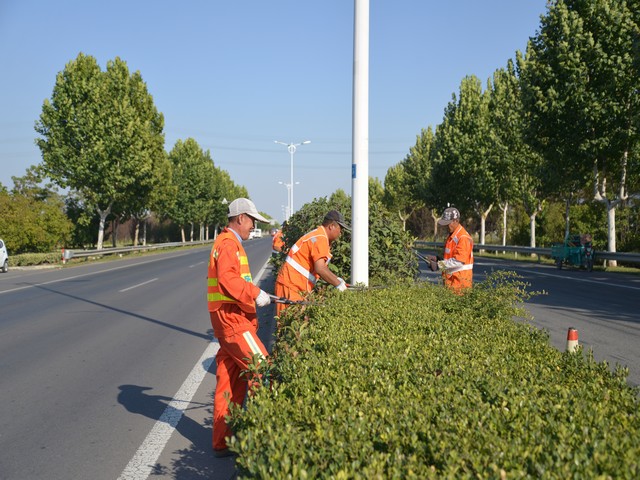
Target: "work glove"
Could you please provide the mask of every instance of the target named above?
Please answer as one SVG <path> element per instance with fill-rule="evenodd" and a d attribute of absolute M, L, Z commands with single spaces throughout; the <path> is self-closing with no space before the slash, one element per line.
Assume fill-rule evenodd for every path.
<path fill-rule="evenodd" d="M 261 290 L 257 298 L 256 299 L 256 303 L 259 307 L 263 307 L 270 304 L 271 302 L 271 298 L 265 291 Z"/>
<path fill-rule="evenodd" d="M 446 270 L 446 265 L 444 260 L 439 260 L 437 263 L 438 266 L 440 270 Z"/>
<path fill-rule="evenodd" d="M 334 288 L 336 288 L 341 292 L 347 290 L 347 285 L 344 279 L 340 278 L 337 279 L 341 282 Z"/>

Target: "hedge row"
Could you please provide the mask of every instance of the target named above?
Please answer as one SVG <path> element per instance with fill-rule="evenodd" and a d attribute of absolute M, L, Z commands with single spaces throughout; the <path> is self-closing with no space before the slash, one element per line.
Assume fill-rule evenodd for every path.
<path fill-rule="evenodd" d="M 461 298 L 436 285 L 402 285 L 383 289 L 332 294 L 320 305 L 301 311 L 293 309 L 282 319 L 272 365 L 270 388 L 260 388 L 242 410 L 234 409 L 232 449 L 240 454 L 237 461 L 240 478 L 356 478 L 360 479 L 417 478 L 640 478 L 640 425 L 637 391 L 626 384 L 626 372 L 619 368 L 613 374 L 605 363 L 597 363 L 590 354 L 561 353 L 550 346 L 547 335 L 526 323 L 513 321 L 513 315 L 522 315 L 514 307 L 525 295 L 523 286 L 509 274 L 497 273 Z"/>

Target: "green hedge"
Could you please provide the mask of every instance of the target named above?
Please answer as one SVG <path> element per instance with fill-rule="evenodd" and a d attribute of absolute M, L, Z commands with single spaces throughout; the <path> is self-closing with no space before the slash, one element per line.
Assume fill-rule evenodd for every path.
<path fill-rule="evenodd" d="M 626 384 L 626 372 L 621 369 L 612 374 L 606 364 L 595 362 L 591 355 L 562 353 L 551 347 L 546 334 L 525 323 L 512 321 L 513 316 L 523 314 L 512 307 L 527 296 L 522 285 L 511 274 L 497 273 L 462 297 L 452 295 L 442 287 L 428 284 L 396 286 L 386 289 L 329 293 L 324 305 L 308 308 L 303 314 L 293 308 L 282 319 L 272 365 L 270 388 L 260 388 L 243 409 L 234 409 L 232 449 L 238 452 L 237 464 L 241 478 L 356 478 L 360 479 L 451 478 L 640 478 L 640 421 L 637 391 Z"/>
<path fill-rule="evenodd" d="M 52 264 L 62 264 L 62 256 L 61 252 L 53 252 L 51 253 L 28 253 L 9 256 L 9 266 L 32 266 Z"/>

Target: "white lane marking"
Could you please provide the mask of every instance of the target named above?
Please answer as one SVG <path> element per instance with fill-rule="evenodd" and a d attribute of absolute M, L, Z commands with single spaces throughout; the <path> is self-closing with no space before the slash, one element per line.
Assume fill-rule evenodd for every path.
<path fill-rule="evenodd" d="M 140 480 L 148 478 L 160 455 L 179 422 L 184 412 L 203 380 L 219 348 L 218 342 L 214 341 L 209 344 L 173 399 L 168 405 L 118 479 L 123 480 Z"/>
<path fill-rule="evenodd" d="M 132 264 L 112 268 L 68 277 L 30 285 L 27 285 L 7 290 L 0 291 L 0 295 L 7 293 L 18 291 L 22 290 L 66 281 L 78 278 L 95 275 L 137 266 L 164 260 L 168 257 L 153 259 Z M 176 256 L 181 256 L 186 255 L 191 252 L 187 252 Z"/>
<path fill-rule="evenodd" d="M 640 287 L 633 286 L 629 285 L 617 284 L 613 284 L 607 283 L 603 281 L 594 280 L 572 277 L 570 277 L 554 274 L 545 273 L 537 271 L 533 271 L 525 269 L 518 269 L 521 271 L 538 275 L 551 277 L 558 278 L 565 280 L 571 280 L 588 283 L 592 283 L 600 285 L 607 285 L 605 286 L 624 288 L 635 290 L 640 290 Z"/>
<path fill-rule="evenodd" d="M 125 292 L 144 285 L 151 283 L 158 280 L 158 278 L 154 278 L 152 279 L 133 286 L 123 289 L 119 290 L 120 293 Z"/>
<path fill-rule="evenodd" d="M 203 380 L 219 348 L 219 343 L 215 340 L 210 343 L 173 399 L 166 408 L 120 476 L 117 480 L 144 480 L 148 478 L 157 461 L 178 424 L 184 412 Z M 255 282 L 258 283 L 268 264 L 268 259 L 255 278 Z"/>
<path fill-rule="evenodd" d="M 199 262 L 195 264 L 189 266 L 188 268 L 193 268 L 197 266 L 205 263 L 206 262 L 202 261 L 200 262 Z"/>

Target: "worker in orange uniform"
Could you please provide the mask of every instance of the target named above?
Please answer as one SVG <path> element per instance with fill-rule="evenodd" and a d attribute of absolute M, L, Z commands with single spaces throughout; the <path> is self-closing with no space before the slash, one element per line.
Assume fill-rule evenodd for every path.
<path fill-rule="evenodd" d="M 431 270 L 441 270 L 445 285 L 459 295 L 464 289 L 472 287 L 473 265 L 474 261 L 473 256 L 473 240 L 469 234 L 460 223 L 460 213 L 455 207 L 450 207 L 445 209 L 442 216 L 438 221 L 438 225 L 447 226 L 449 231 L 449 235 L 445 243 L 443 260 L 439 260 L 434 256 L 428 256 Z"/>
<path fill-rule="evenodd" d="M 216 356 L 216 385 L 213 418 L 213 449 L 216 457 L 223 457 L 232 455 L 227 446 L 225 438 L 232 434 L 224 418 L 230 413 L 226 397 L 232 402 L 240 405 L 244 402 L 248 389 L 253 386 L 252 380 L 241 373 L 248 368 L 248 363 L 256 354 L 265 359 L 269 354 L 257 335 L 258 324 L 256 310 L 256 304 L 261 307 L 270 304 L 270 296 L 253 283 L 248 258 L 241 242 L 249 238 L 249 233 L 255 226 L 256 220 L 266 222 L 265 218 L 259 214 L 253 202 L 245 198 L 238 198 L 229 204 L 228 225 L 217 237 L 211 250 L 208 269 L 207 303 L 214 335 L 218 340 L 220 347 Z"/>
<path fill-rule="evenodd" d="M 296 301 L 304 299 L 303 295 L 310 291 L 314 288 L 318 277 L 342 291 L 347 289 L 346 282 L 330 271 L 328 265 L 332 257 L 330 250 L 330 244 L 340 236 L 343 229 L 350 230 L 342 214 L 335 210 L 331 210 L 326 215 L 321 225 L 299 239 L 290 249 L 276 279 L 275 288 L 275 295 Z M 279 302 L 276 306 L 276 315 L 280 314 L 286 305 Z"/>
<path fill-rule="evenodd" d="M 282 237 L 283 233 L 282 229 L 278 229 L 274 236 L 272 240 L 272 249 L 274 254 L 281 252 L 284 245 L 284 241 Z M 286 226 L 286 222 L 284 222 L 282 226 L 282 227 Z"/>

